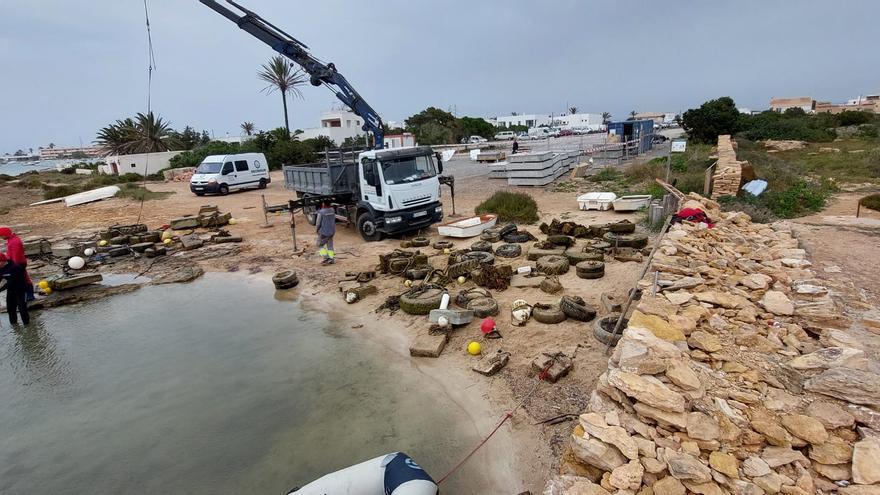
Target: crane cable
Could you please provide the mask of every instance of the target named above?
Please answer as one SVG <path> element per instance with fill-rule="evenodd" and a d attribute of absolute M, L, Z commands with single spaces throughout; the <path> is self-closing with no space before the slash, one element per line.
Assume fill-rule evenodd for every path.
<path fill-rule="evenodd" d="M 150 21 L 147 0 L 143 0 L 148 48 L 147 106 L 147 119 L 151 116 L 152 75 L 156 67 L 155 60 L 155 56 L 152 39 Z M 146 184 L 148 173 L 150 153 L 150 147 L 146 154 L 145 166 L 143 176 L 143 180 L 141 186 L 143 190 L 136 224 L 140 223 L 142 216 L 145 199 Z M 149 133 L 153 131 L 147 128 L 148 137 L 149 139 Z"/>

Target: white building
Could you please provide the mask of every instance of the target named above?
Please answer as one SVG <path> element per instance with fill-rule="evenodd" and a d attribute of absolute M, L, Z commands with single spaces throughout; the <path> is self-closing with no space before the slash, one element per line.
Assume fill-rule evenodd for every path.
<path fill-rule="evenodd" d="M 507 128 L 511 126 L 526 126 L 530 128 L 544 125 L 549 127 L 551 124 L 551 115 L 531 114 L 518 114 L 520 115 L 501 116 L 496 118 L 497 126 L 500 127 Z"/>
<path fill-rule="evenodd" d="M 411 147 L 416 146 L 415 136 L 410 133 L 404 133 L 402 134 L 388 135 L 384 136 L 384 140 L 385 148 L 389 149 L 405 147 Z"/>
<path fill-rule="evenodd" d="M 129 173 L 136 173 L 140 175 L 149 175 L 165 169 L 170 168 L 170 159 L 184 151 L 169 151 L 167 152 L 160 152 L 124 155 L 114 155 L 108 156 L 104 159 L 105 164 L 98 166 L 99 173 L 108 174 L 123 175 Z"/>
<path fill-rule="evenodd" d="M 578 113 L 576 114 L 572 114 L 556 116 L 553 119 L 554 126 L 560 127 L 565 129 L 578 128 L 589 128 L 598 129 L 603 123 L 602 115 L 593 113 Z"/>
<path fill-rule="evenodd" d="M 364 122 L 362 118 L 351 111 L 343 110 L 331 110 L 322 112 L 321 116 L 320 127 L 306 129 L 297 137 L 301 140 L 316 138 L 320 136 L 326 136 L 335 142 L 337 146 L 341 146 L 346 139 L 365 136 L 366 132 L 362 128 Z"/>

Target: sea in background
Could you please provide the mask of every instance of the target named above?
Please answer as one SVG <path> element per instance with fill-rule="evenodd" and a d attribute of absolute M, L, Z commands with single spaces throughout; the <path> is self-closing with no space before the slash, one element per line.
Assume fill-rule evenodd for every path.
<path fill-rule="evenodd" d="M 23 173 L 35 171 L 55 170 L 57 165 L 71 165 L 76 163 L 85 162 L 93 163 L 99 159 L 62 159 L 60 160 L 42 160 L 34 162 L 20 162 L 0 163 L 0 174 L 12 176 L 17 176 Z"/>

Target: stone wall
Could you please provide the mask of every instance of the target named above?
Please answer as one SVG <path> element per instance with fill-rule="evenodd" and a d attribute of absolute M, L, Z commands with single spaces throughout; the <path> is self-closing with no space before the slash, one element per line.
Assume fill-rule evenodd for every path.
<path fill-rule="evenodd" d="M 690 224 L 674 225 L 666 235 L 641 286 L 644 293 L 590 398 L 587 411 L 579 417 L 559 472 L 546 484 L 545 495 L 578 494 L 604 495 L 729 494 L 820 494 L 867 495 L 880 493 L 880 364 L 843 330 L 849 325 L 810 268 L 811 264 L 786 224 L 753 224 L 745 213 L 720 213 L 717 203 L 692 195 L 683 207 L 702 207 L 717 224 L 710 230 Z M 655 271 L 659 272 L 658 295 L 650 296 Z"/>
<path fill-rule="evenodd" d="M 718 158 L 713 177 L 712 193 L 711 197 L 715 199 L 722 195 L 736 196 L 743 182 L 742 165 L 748 162 L 741 162 L 737 160 L 736 153 L 736 142 L 732 139 L 730 135 L 719 135 L 717 145 L 717 152 Z"/>

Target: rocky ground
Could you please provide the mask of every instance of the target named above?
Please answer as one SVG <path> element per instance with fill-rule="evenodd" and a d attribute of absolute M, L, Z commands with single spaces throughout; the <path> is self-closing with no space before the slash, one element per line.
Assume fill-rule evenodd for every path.
<path fill-rule="evenodd" d="M 656 295 L 652 296 L 653 276 L 649 274 L 640 284 L 645 293 L 574 431 L 560 473 L 548 482 L 544 494 L 777 494 L 880 494 L 880 363 L 877 356 L 880 328 L 873 295 L 834 290 L 814 269 L 790 224 L 754 225 L 744 213 L 720 213 L 712 201 L 695 203 L 720 220 L 712 230 L 689 224 L 674 226 L 663 240 L 651 267 L 660 274 Z"/>

